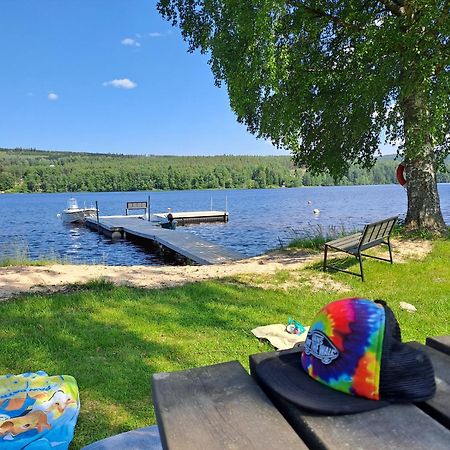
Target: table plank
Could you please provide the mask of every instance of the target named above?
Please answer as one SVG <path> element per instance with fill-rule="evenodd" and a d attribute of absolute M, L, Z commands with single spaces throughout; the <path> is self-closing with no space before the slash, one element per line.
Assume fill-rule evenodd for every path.
<path fill-rule="evenodd" d="M 423 410 L 440 422 L 450 430 L 450 355 L 447 355 L 427 345 L 423 345 L 417 342 L 409 342 L 408 345 L 421 350 L 427 353 L 431 360 L 434 368 L 437 392 L 433 399 L 429 400 L 420 406 Z"/>
<path fill-rule="evenodd" d="M 316 415 L 301 409 L 289 402 L 272 393 L 257 376 L 255 369 L 257 365 L 267 358 L 277 357 L 281 352 L 270 352 L 250 356 L 250 364 L 251 374 L 296 431 L 310 448 L 324 450 L 340 450 L 344 448 L 355 449 L 375 450 L 384 449 L 409 450 L 449 449 L 450 437 L 450 431 L 430 417 L 422 410 L 411 404 L 395 405 L 373 411 L 350 415 L 332 416 Z"/>
<path fill-rule="evenodd" d="M 434 348 L 442 352 L 447 354 L 450 355 L 450 335 L 447 336 L 429 337 L 426 340 L 426 345 Z"/>
<path fill-rule="evenodd" d="M 306 446 L 237 360 L 226 363 L 193 369 L 181 372 L 161 373 L 153 375 L 153 399 L 163 448 L 173 450 L 222 450 L 226 449 L 243 450 L 266 450 L 306 449 Z"/>

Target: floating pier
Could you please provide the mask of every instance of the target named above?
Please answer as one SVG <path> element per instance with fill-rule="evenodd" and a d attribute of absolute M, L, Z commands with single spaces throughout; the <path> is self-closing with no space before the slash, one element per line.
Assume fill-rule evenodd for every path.
<path fill-rule="evenodd" d="M 101 217 L 95 218 L 86 218 L 86 226 L 91 229 L 102 233 L 111 238 L 139 238 L 153 244 L 157 244 L 162 249 L 168 249 L 195 263 L 202 265 L 218 264 L 230 262 L 243 259 L 243 255 L 235 251 L 197 237 L 193 234 L 175 230 L 167 230 L 155 225 L 151 222 L 136 217 L 128 216 L 117 216 Z M 181 213 L 172 213 L 178 222 L 177 214 L 183 214 Z"/>
<path fill-rule="evenodd" d="M 193 212 L 178 212 L 156 213 L 152 216 L 161 219 L 167 219 L 168 214 L 170 213 L 175 221 L 176 220 L 178 225 L 183 225 L 192 223 L 215 222 L 228 222 L 229 218 L 229 215 L 227 211 L 197 211 Z"/>

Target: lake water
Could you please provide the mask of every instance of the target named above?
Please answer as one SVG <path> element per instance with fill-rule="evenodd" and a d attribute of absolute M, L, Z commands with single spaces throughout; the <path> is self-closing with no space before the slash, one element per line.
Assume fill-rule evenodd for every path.
<path fill-rule="evenodd" d="M 345 227 L 347 231 L 360 230 L 365 223 L 395 215 L 405 215 L 407 202 L 405 189 L 398 185 L 375 186 L 320 187 L 262 190 L 215 190 L 193 191 L 96 193 L 30 194 L 10 194 L 0 195 L 0 259 L 10 256 L 26 256 L 32 259 L 54 258 L 75 263 L 100 263 L 114 265 L 158 265 L 166 263 L 157 255 L 135 243 L 124 241 L 114 242 L 81 226 L 63 225 L 57 215 L 65 208 L 68 197 L 74 196 L 80 205 L 90 205 L 98 201 L 101 215 L 123 214 L 126 201 L 146 201 L 150 194 L 152 213 L 166 212 L 169 207 L 174 211 L 210 210 L 211 202 L 214 210 L 224 210 L 227 202 L 230 219 L 228 223 L 211 223 L 177 227 L 181 232 L 193 233 L 203 238 L 236 250 L 248 256 L 258 255 L 287 243 L 293 237 L 315 233 L 320 229 L 327 231 L 329 226 Z M 450 224 L 450 184 L 440 184 L 439 188 L 442 210 L 446 223 Z M 313 213 L 314 208 L 320 210 L 319 216 Z"/>

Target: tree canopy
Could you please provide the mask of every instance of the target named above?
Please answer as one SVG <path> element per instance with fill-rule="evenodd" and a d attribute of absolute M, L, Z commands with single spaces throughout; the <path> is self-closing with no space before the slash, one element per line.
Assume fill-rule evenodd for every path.
<path fill-rule="evenodd" d="M 399 145 L 399 153 L 405 157 L 411 181 L 408 187 L 408 209 L 418 208 L 415 220 L 439 222 L 436 227 L 442 227 L 443 222 L 436 193 L 436 169 L 450 152 L 450 25 L 448 0 L 386 0 L 363 2 L 359 0 L 159 0 L 158 8 L 162 15 L 180 27 L 183 36 L 188 42 L 190 51 L 197 49 L 210 55 L 210 64 L 217 84 L 227 86 L 231 106 L 239 121 L 247 126 L 250 132 L 292 152 L 295 162 L 316 173 L 328 170 L 335 176 L 342 176 L 353 162 L 369 168 L 379 155 L 380 140 Z M 425 198 L 419 201 L 415 194 L 419 185 L 426 183 Z"/>

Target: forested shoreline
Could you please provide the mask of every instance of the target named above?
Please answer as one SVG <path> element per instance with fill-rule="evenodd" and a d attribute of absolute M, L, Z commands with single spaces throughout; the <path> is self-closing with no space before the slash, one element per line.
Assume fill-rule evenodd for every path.
<path fill-rule="evenodd" d="M 21 193 L 42 192 L 70 192 L 87 191 L 94 192 L 204 189 L 300 187 L 305 186 L 353 185 L 374 184 L 391 184 L 396 182 L 396 168 L 399 162 L 390 156 L 380 158 L 372 169 L 368 170 L 353 165 L 343 178 L 336 181 L 328 174 L 315 175 L 294 166 L 289 156 L 152 156 L 65 152 L 19 149 L 0 149 L 0 191 Z M 450 171 L 438 174 L 438 182 L 450 182 Z M 450 169 L 448 161 L 446 169 Z"/>

